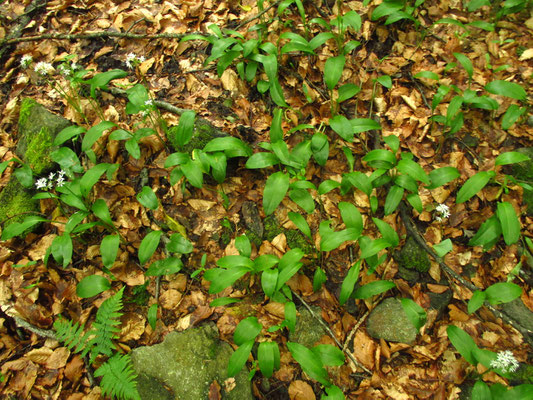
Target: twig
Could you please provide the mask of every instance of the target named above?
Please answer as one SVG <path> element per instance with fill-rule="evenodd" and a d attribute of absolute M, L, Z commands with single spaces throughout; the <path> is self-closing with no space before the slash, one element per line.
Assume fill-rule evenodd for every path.
<path fill-rule="evenodd" d="M 45 34 L 30 36 L 8 39 L 2 44 L 6 45 L 24 42 L 37 41 L 46 39 L 51 40 L 79 40 L 86 39 L 109 38 L 143 39 L 180 39 L 187 35 L 185 34 L 174 34 L 170 33 L 150 34 L 138 34 L 126 32 L 106 32 L 94 32 L 75 34 Z M 197 34 L 203 35 L 201 32 Z"/>
<path fill-rule="evenodd" d="M 338 347 L 346 354 L 355 365 L 356 367 L 360 368 L 372 376 L 372 372 L 363 365 L 357 360 L 355 358 L 340 342 L 335 335 L 323 320 L 318 316 L 316 314 L 302 297 L 297 294 L 298 293 L 293 292 L 294 295 L 301 301 L 311 314 L 322 326 L 325 329 L 335 342 Z"/>
<path fill-rule="evenodd" d="M 23 328 L 42 337 L 49 338 L 49 339 L 58 340 L 56 335 L 54 331 L 46 329 L 39 328 L 33 325 L 21 318 L 11 313 L 10 312 L 9 316 L 13 318 L 15 322 L 18 327 Z"/>
<path fill-rule="evenodd" d="M 236 26 L 234 30 L 237 30 L 241 28 L 245 25 L 257 19 L 258 19 L 272 8 L 278 5 L 281 1 L 282 0 L 279 0 L 274 3 L 273 3 L 268 7 L 254 16 L 254 17 L 249 18 L 249 19 L 242 22 Z"/>
<path fill-rule="evenodd" d="M 360 326 L 366 319 L 368 316 L 370 311 L 368 310 L 367 310 L 364 315 L 363 315 L 352 329 L 349 334 L 346 340 L 342 349 L 344 351 L 346 351 L 348 345 L 353 336 Z"/>

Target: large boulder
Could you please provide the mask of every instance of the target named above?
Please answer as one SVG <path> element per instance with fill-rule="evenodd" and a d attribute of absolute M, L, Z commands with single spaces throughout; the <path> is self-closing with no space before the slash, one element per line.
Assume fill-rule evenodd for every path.
<path fill-rule="evenodd" d="M 170 332 L 162 343 L 151 346 L 137 348 L 132 351 L 131 356 L 134 367 L 138 375 L 138 390 L 142 400 L 171 400 L 208 399 L 210 386 L 215 382 L 219 385 L 222 399 L 229 400 L 245 400 L 252 399 L 251 385 L 245 368 L 236 376 L 228 381 L 227 370 L 228 363 L 233 351 L 230 345 L 219 340 L 218 330 L 214 324 L 209 323 L 200 327 L 188 329 L 182 332 Z"/>

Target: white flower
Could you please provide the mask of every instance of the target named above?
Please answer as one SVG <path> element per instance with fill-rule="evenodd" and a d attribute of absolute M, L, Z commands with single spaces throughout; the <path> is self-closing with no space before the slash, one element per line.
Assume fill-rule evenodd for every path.
<path fill-rule="evenodd" d="M 63 64 L 62 64 L 58 66 L 58 70 L 62 76 L 68 77 L 70 76 L 72 72 L 70 68 L 67 66 Z"/>
<path fill-rule="evenodd" d="M 126 61 L 125 62 L 128 68 L 132 69 L 139 64 L 145 61 L 145 57 L 143 56 L 138 56 L 133 53 L 129 53 L 126 57 Z"/>
<path fill-rule="evenodd" d="M 34 71 L 38 73 L 39 75 L 44 76 L 51 74 L 54 70 L 53 66 L 49 63 L 44 62 L 40 61 L 42 62 L 37 63 L 34 68 Z"/>
<path fill-rule="evenodd" d="M 48 180 L 45 178 L 41 178 L 36 181 L 35 185 L 37 189 L 41 189 L 46 188 L 48 184 Z"/>
<path fill-rule="evenodd" d="M 64 177 L 62 175 L 58 175 L 57 179 L 56 180 L 56 187 L 62 187 L 64 185 L 65 181 Z"/>
<path fill-rule="evenodd" d="M 145 106 L 149 107 L 153 106 L 153 100 L 151 99 L 149 99 L 145 101 L 144 104 Z"/>
<path fill-rule="evenodd" d="M 447 205 L 443 204 L 439 204 L 435 209 L 441 215 L 438 215 L 434 218 L 438 221 L 441 221 L 446 218 L 449 218 L 451 214 L 450 213 L 449 208 Z"/>
<path fill-rule="evenodd" d="M 30 55 L 24 55 L 21 59 L 20 63 L 22 67 L 23 68 L 25 69 L 29 67 L 33 60 L 32 56 Z"/>
<path fill-rule="evenodd" d="M 509 372 L 513 372 L 517 370 L 519 366 L 519 362 L 516 359 L 511 351 L 507 350 L 505 351 L 498 352 L 496 359 L 491 361 L 490 366 L 496 369 L 501 369 L 503 373 Z"/>
<path fill-rule="evenodd" d="M 62 170 L 58 171 L 58 178 L 60 177 L 64 177 L 66 174 L 66 172 Z"/>

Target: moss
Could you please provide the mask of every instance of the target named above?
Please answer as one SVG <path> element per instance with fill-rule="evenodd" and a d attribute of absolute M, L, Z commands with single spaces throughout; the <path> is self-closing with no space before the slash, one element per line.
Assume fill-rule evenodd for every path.
<path fill-rule="evenodd" d="M 13 223 L 21 222 L 27 215 L 29 213 L 35 213 L 39 211 L 38 203 L 34 200 L 32 200 L 31 195 L 18 181 L 15 177 L 12 177 L 9 182 L 0 194 L 0 222 L 7 222 L 4 227 Z"/>
<path fill-rule="evenodd" d="M 255 244 L 256 246 L 260 246 L 262 243 L 262 238 L 260 237 L 255 233 L 249 229 L 247 229 L 245 233 L 251 243 Z"/>
<path fill-rule="evenodd" d="M 406 242 L 402 249 L 397 256 L 397 261 L 400 267 L 403 267 L 409 269 L 415 269 L 420 272 L 427 272 L 430 267 L 430 261 L 428 256 L 424 249 L 417 244 L 414 238 L 409 237 Z"/>
<path fill-rule="evenodd" d="M 282 233 L 282 230 L 275 216 L 274 215 L 270 215 L 266 217 L 265 218 L 263 222 L 264 228 L 264 238 L 269 241 L 272 241 L 275 237 L 281 233 Z"/>
<path fill-rule="evenodd" d="M 177 132 L 177 126 L 171 127 L 167 132 L 167 137 L 173 148 L 177 151 L 182 151 L 190 153 L 195 149 L 203 149 L 208 142 L 214 138 L 218 137 L 227 136 L 227 135 L 213 126 L 207 120 L 199 118 L 195 120 L 193 135 L 190 142 L 183 146 L 178 145 Z"/>
<path fill-rule="evenodd" d="M 306 254 L 313 254 L 313 246 L 309 242 L 307 238 L 303 233 L 298 230 L 294 229 L 289 229 L 285 230 L 286 237 L 288 246 L 292 249 L 299 248 Z"/>
<path fill-rule="evenodd" d="M 515 164 L 512 165 L 512 174 L 516 179 L 528 181 L 533 183 L 533 147 L 526 148 L 520 148 L 516 150 L 528 156 L 530 160 Z"/>
<path fill-rule="evenodd" d="M 50 171 L 54 166 L 50 156 L 54 149 L 53 142 L 56 135 L 63 129 L 70 125 L 69 121 L 48 111 L 46 108 L 31 99 L 24 99 L 21 104 L 18 130 L 19 136 L 16 150 L 16 154 L 22 159 L 27 162 L 36 174 L 42 174 Z"/>
<path fill-rule="evenodd" d="M 42 127 L 38 133 L 32 139 L 28 144 L 25 155 L 25 159 L 32 169 L 35 174 L 39 175 L 48 171 L 53 166 L 53 162 L 51 159 L 51 155 L 53 143 L 53 138 L 49 131 L 46 127 Z"/>

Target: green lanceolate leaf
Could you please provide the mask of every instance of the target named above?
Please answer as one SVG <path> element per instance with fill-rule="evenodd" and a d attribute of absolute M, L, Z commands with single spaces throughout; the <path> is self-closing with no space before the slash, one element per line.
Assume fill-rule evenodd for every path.
<path fill-rule="evenodd" d="M 372 218 L 373 222 L 375 223 L 379 230 L 382 236 L 390 245 L 390 247 L 397 247 L 399 243 L 399 238 L 397 232 L 386 222 L 377 218 Z"/>
<path fill-rule="evenodd" d="M 62 264 L 64 268 L 68 266 L 72 259 L 73 247 L 72 240 L 69 234 L 65 233 L 62 235 L 56 236 L 52 242 L 51 247 L 51 251 L 52 255 L 57 262 Z"/>
<path fill-rule="evenodd" d="M 517 83 L 500 80 L 496 80 L 489 83 L 484 88 L 490 93 L 504 96 L 519 100 L 524 101 L 526 100 L 527 96 L 525 89 Z"/>
<path fill-rule="evenodd" d="M 486 383 L 480 380 L 479 380 L 477 381 L 476 381 L 472 389 L 471 396 L 471 400 L 492 400 L 493 398 L 492 394 L 490 389 Z"/>
<path fill-rule="evenodd" d="M 365 132 L 371 130 L 381 130 L 382 128 L 380 124 L 372 119 L 364 118 L 357 118 L 350 120 L 351 126 L 352 124 L 352 129 L 354 133 L 358 133 Z"/>
<path fill-rule="evenodd" d="M 193 133 L 194 129 L 194 125 L 196 114 L 193 110 L 187 110 L 181 114 L 176 131 L 176 141 L 179 146 L 183 146 L 187 144 L 191 140 Z"/>
<path fill-rule="evenodd" d="M 30 215 L 25 217 L 24 221 L 20 223 L 13 223 L 4 228 L 2 232 L 1 240 L 8 240 L 21 234 L 28 230 L 32 227 L 38 224 L 38 223 L 48 221 L 47 219 L 36 215 Z"/>
<path fill-rule="evenodd" d="M 280 364 L 280 354 L 278 344 L 275 342 L 260 342 L 258 349 L 258 361 L 261 372 L 265 377 L 270 378 L 275 370 L 279 368 Z"/>
<path fill-rule="evenodd" d="M 468 302 L 467 309 L 469 314 L 471 314 L 477 311 L 483 304 L 486 299 L 486 295 L 484 291 L 482 291 L 476 290 L 472 295 L 472 296 Z"/>
<path fill-rule="evenodd" d="M 279 205 L 285 196 L 288 190 L 289 186 L 289 176 L 281 171 L 278 171 L 268 177 L 265 186 L 263 194 L 263 206 L 265 214 L 268 215 L 272 214 Z"/>
<path fill-rule="evenodd" d="M 319 344 L 311 349 L 320 359 L 323 365 L 328 366 L 340 366 L 344 364 L 345 360 L 344 353 L 338 348 L 332 345 L 328 344 Z"/>
<path fill-rule="evenodd" d="M 329 378 L 327 372 L 324 368 L 320 358 L 312 351 L 306 347 L 297 343 L 288 342 L 287 346 L 293 357 L 300 365 L 304 371 L 313 379 L 326 386 L 330 386 Z"/>
<path fill-rule="evenodd" d="M 183 268 L 183 264 L 180 258 L 176 257 L 167 257 L 167 258 L 153 262 L 150 266 L 146 271 L 144 276 L 156 276 L 171 275 L 179 272 Z"/>
<path fill-rule="evenodd" d="M 342 54 L 338 56 L 329 58 L 326 61 L 324 69 L 324 80 L 329 90 L 333 90 L 333 89 L 337 84 L 341 78 L 345 63 L 346 59 Z"/>
<path fill-rule="evenodd" d="M 434 189 L 444 185 L 461 176 L 457 168 L 451 167 L 443 167 L 431 171 L 429 174 L 429 178 L 432 183 L 426 188 L 430 189 Z"/>
<path fill-rule="evenodd" d="M 284 312 L 284 322 L 291 333 L 295 333 L 296 319 L 297 319 L 296 314 L 296 307 L 294 303 L 295 302 L 289 301 L 285 303 Z"/>
<path fill-rule="evenodd" d="M 341 215 L 342 219 L 345 224 L 346 228 L 356 230 L 358 237 L 362 233 L 363 229 L 363 220 L 361 215 L 359 211 L 356 206 L 351 203 L 345 202 L 340 202 L 338 205 Z"/>
<path fill-rule="evenodd" d="M 85 172 L 85 173 L 80 180 L 80 188 L 82 196 L 86 198 L 93 187 L 98 181 L 103 174 L 107 171 L 111 164 L 102 163 L 96 165 Z"/>
<path fill-rule="evenodd" d="M 393 185 L 390 189 L 386 197 L 384 208 L 385 215 L 392 214 L 397 208 L 403 197 L 404 189 L 398 186 Z"/>
<path fill-rule="evenodd" d="M 166 245 L 166 250 L 171 253 L 188 254 L 192 252 L 194 248 L 191 242 L 186 238 L 179 233 L 174 233 L 170 235 L 170 241 Z"/>
<path fill-rule="evenodd" d="M 407 159 L 403 159 L 398 162 L 397 167 L 398 170 L 414 179 L 422 182 L 428 185 L 431 183 L 428 176 L 422 167 L 417 163 L 412 160 Z"/>
<path fill-rule="evenodd" d="M 378 168 L 389 169 L 396 165 L 396 159 L 395 155 L 391 152 L 387 150 L 383 149 L 376 149 L 369 152 L 363 157 L 363 161 L 365 161 L 374 168 Z"/>
<path fill-rule="evenodd" d="M 126 77 L 128 74 L 127 72 L 119 69 L 116 69 L 105 72 L 96 74 L 94 77 L 84 83 L 90 84 L 91 97 L 96 98 L 96 89 L 101 89 L 106 88 L 107 84 L 112 80 Z"/>
<path fill-rule="evenodd" d="M 157 318 L 157 314 L 158 306 L 157 304 L 152 304 L 148 310 L 147 317 L 149 323 L 153 331 L 154 330 L 156 329 Z"/>
<path fill-rule="evenodd" d="M 227 373 L 230 378 L 238 374 L 246 363 L 251 352 L 252 348 L 254 344 L 254 340 L 251 340 L 242 344 L 231 356 L 229 361 Z"/>
<path fill-rule="evenodd" d="M 509 282 L 500 282 L 490 286 L 484 291 L 486 295 L 487 300 L 493 305 L 497 305 L 503 303 L 507 303 L 512 301 L 521 296 L 522 292 L 521 287 L 513 283 Z"/>
<path fill-rule="evenodd" d="M 367 284 L 358 288 L 353 294 L 354 298 L 359 299 L 366 299 L 378 294 L 385 292 L 390 289 L 396 287 L 395 282 L 384 280 L 377 280 L 379 281 L 374 281 Z"/>
<path fill-rule="evenodd" d="M 141 265 L 145 264 L 151 257 L 157 248 L 159 244 L 162 232 L 160 231 L 152 231 L 145 236 L 141 242 L 139 247 L 138 254 L 139 261 Z"/>
<path fill-rule="evenodd" d="M 140 204 L 150 209 L 155 210 L 159 207 L 159 203 L 157 198 L 155 194 L 150 187 L 146 186 L 144 186 L 141 191 L 141 192 L 136 195 L 136 197 Z"/>
<path fill-rule="evenodd" d="M 445 239 L 445 240 L 439 243 L 434 245 L 433 248 L 439 257 L 443 257 L 448 253 L 452 251 L 453 247 L 453 245 L 450 239 Z"/>
<path fill-rule="evenodd" d="M 108 279 L 102 276 L 98 275 L 91 275 L 84 278 L 77 284 L 76 291 L 77 295 L 81 298 L 89 298 L 98 295 L 106 290 L 110 289 L 111 285 Z"/>
<path fill-rule="evenodd" d="M 508 108 L 502 118 L 501 123 L 502 129 L 507 130 L 527 111 L 527 107 L 519 107 L 518 105 L 512 104 Z"/>
<path fill-rule="evenodd" d="M 197 188 L 202 188 L 203 184 L 203 173 L 200 159 L 190 159 L 185 163 L 180 166 L 183 173 L 191 185 Z"/>
<path fill-rule="evenodd" d="M 459 203 L 463 203 L 467 201 L 471 198 L 486 186 L 490 179 L 495 176 L 495 171 L 481 171 L 470 177 L 460 189 L 457 195 L 456 202 Z"/>
<path fill-rule="evenodd" d="M 521 230 L 520 222 L 513 207 L 510 203 L 506 202 L 498 203 L 497 208 L 496 214 L 500 222 L 503 236 L 506 244 L 509 245 L 516 243 L 520 237 L 520 228 Z"/>
<path fill-rule="evenodd" d="M 454 325 L 449 325 L 447 329 L 447 334 L 450 341 L 461 355 L 471 364 L 475 366 L 477 362 L 475 358 L 472 354 L 473 350 L 477 348 L 477 346 L 472 338 L 466 332 L 459 328 Z"/>
<path fill-rule="evenodd" d="M 293 189 L 289 191 L 289 196 L 291 199 L 293 201 L 305 211 L 310 214 L 314 211 L 315 205 L 314 201 L 311 195 L 307 190 L 303 189 Z"/>
<path fill-rule="evenodd" d="M 342 86 L 338 89 L 338 95 L 337 102 L 340 103 L 347 100 L 351 98 L 360 92 L 361 88 L 360 87 L 356 85 L 351 83 L 347 83 Z"/>
<path fill-rule="evenodd" d="M 384 75 L 377 78 L 376 81 L 388 89 L 391 89 L 392 87 L 392 81 L 391 77 L 387 75 Z"/>
<path fill-rule="evenodd" d="M 274 293 L 276 292 L 276 288 L 278 279 L 279 271 L 278 269 L 267 269 L 262 272 L 261 277 L 261 282 L 262 288 L 265 294 L 269 297 L 273 297 Z"/>
<path fill-rule="evenodd" d="M 488 250 L 490 248 L 499 240 L 502 230 L 500 222 L 496 215 L 494 215 L 485 221 L 481 226 L 476 234 L 471 239 L 468 244 L 470 246 L 483 246 L 484 250 Z"/>
<path fill-rule="evenodd" d="M 425 311 L 422 307 L 412 300 L 406 298 L 402 298 L 401 301 L 402 307 L 407 315 L 407 316 L 410 321 L 415 327 L 419 331 L 425 323 L 427 319 L 427 315 Z"/>
<path fill-rule="evenodd" d="M 240 321 L 240 322 L 236 328 L 234 334 L 234 342 L 239 346 L 249 341 L 253 341 L 258 336 L 262 329 L 262 325 L 258 321 L 257 317 L 248 317 Z"/>
<path fill-rule="evenodd" d="M 57 136 L 55 138 L 53 144 L 55 146 L 59 146 L 66 142 L 74 137 L 80 136 L 84 131 L 85 133 L 86 129 L 82 127 L 76 125 L 72 125 L 68 127 L 59 132 Z"/>
<path fill-rule="evenodd" d="M 313 291 L 316 292 L 321 289 L 322 285 L 327 281 L 327 277 L 324 271 L 324 270 L 319 267 L 315 270 L 315 271 L 313 279 Z"/>
<path fill-rule="evenodd" d="M 95 215 L 101 220 L 105 223 L 111 226 L 114 226 L 110 214 L 109 210 L 105 201 L 105 200 L 101 199 L 97 199 L 92 206 L 92 210 L 94 214 Z"/>
<path fill-rule="evenodd" d="M 229 136 L 223 137 L 215 138 L 208 142 L 204 148 L 204 152 L 212 152 L 223 151 L 227 157 L 231 158 L 236 157 L 248 157 L 252 155 L 252 151 L 250 147 L 241 140 L 234 137 Z"/>
<path fill-rule="evenodd" d="M 355 265 L 351 267 L 343 281 L 339 297 L 339 304 L 344 305 L 351 295 L 355 287 L 355 285 L 359 276 L 361 261 L 360 259 Z"/>
<path fill-rule="evenodd" d="M 209 294 L 214 294 L 218 293 L 226 288 L 230 286 L 236 281 L 246 274 L 251 269 L 244 267 L 240 266 L 229 269 L 217 268 L 211 269 L 205 272 L 204 277 L 207 280 L 211 282 L 209 290 Z"/>
<path fill-rule="evenodd" d="M 530 159 L 527 155 L 520 152 L 510 151 L 512 152 L 508 152 L 502 153 L 495 159 L 495 165 L 506 165 L 523 162 L 525 161 L 529 161 Z"/>
<path fill-rule="evenodd" d="M 331 118 L 330 117 L 329 123 L 332 129 L 342 138 L 347 141 L 353 141 L 354 131 L 352 125 L 348 119 L 344 116 L 338 114 Z"/>
<path fill-rule="evenodd" d="M 102 240 L 100 247 L 100 251 L 102 258 L 102 262 L 106 268 L 110 269 L 113 265 L 116 259 L 118 252 L 120 241 L 119 235 L 106 235 Z"/>
<path fill-rule="evenodd" d="M 459 53 L 453 53 L 453 54 L 466 71 L 469 77 L 469 79 L 472 79 L 474 70 L 473 67 L 472 63 L 468 57 L 463 54 Z"/>
<path fill-rule="evenodd" d="M 413 76 L 418 79 L 423 78 L 430 79 L 438 81 L 440 79 L 438 74 L 435 73 L 430 71 L 422 71 L 418 73 Z"/>
<path fill-rule="evenodd" d="M 310 239 L 312 239 L 310 227 L 304 217 L 300 214 L 292 212 L 288 213 L 289 218 L 296 226 L 300 231 Z"/>

